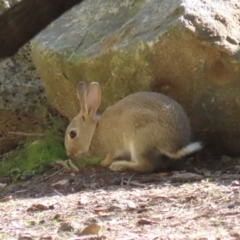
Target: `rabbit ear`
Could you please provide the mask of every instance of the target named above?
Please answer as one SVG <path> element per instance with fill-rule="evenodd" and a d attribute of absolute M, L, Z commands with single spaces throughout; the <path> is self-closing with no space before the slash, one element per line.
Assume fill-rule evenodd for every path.
<path fill-rule="evenodd" d="M 96 82 L 92 82 L 88 87 L 86 93 L 86 104 L 88 111 L 88 115 L 94 115 L 99 107 L 99 106 L 101 102 L 101 90 L 100 85 Z"/>
<path fill-rule="evenodd" d="M 82 112 L 85 113 L 87 112 L 86 99 L 87 84 L 84 82 L 79 82 L 77 88 L 77 95 L 80 102 L 80 107 Z"/>

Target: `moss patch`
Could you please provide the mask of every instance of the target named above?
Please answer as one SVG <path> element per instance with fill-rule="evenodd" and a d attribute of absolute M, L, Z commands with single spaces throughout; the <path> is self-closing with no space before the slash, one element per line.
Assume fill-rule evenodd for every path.
<path fill-rule="evenodd" d="M 17 180 L 21 176 L 23 176 L 34 173 L 41 173 L 45 170 L 47 165 L 55 160 L 67 158 L 65 151 L 63 140 L 64 138 L 64 133 L 66 126 L 65 122 L 59 115 L 55 116 L 49 115 L 46 124 L 46 129 L 41 138 L 36 133 L 37 139 L 29 138 L 23 141 L 19 142 L 19 147 L 15 150 L 8 153 L 3 154 L 0 159 L 0 176 L 6 176 L 10 177 L 13 181 Z"/>
<path fill-rule="evenodd" d="M 21 176 L 23 176 L 32 173 L 42 173 L 46 169 L 46 165 L 53 161 L 57 159 L 66 159 L 65 149 L 62 142 L 54 139 L 46 138 L 47 139 L 36 140 L 32 142 L 27 141 L 26 143 L 11 156 L 8 156 L 5 160 L 1 161 L 0 166 L 0 176 L 10 176 L 13 181 L 17 180 Z"/>

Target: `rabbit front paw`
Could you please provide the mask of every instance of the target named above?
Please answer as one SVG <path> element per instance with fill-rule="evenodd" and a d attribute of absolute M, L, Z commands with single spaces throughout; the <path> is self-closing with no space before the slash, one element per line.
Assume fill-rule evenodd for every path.
<path fill-rule="evenodd" d="M 107 161 L 104 160 L 100 162 L 100 165 L 103 167 L 108 167 L 112 164 Z"/>
<path fill-rule="evenodd" d="M 115 161 L 117 162 L 113 162 L 110 166 L 109 169 L 113 171 L 124 171 L 128 170 L 128 166 L 129 162 L 125 161 Z"/>
<path fill-rule="evenodd" d="M 113 158 L 111 155 L 108 155 L 105 159 L 100 162 L 100 165 L 103 167 L 109 167 L 112 163 L 114 159 Z"/>

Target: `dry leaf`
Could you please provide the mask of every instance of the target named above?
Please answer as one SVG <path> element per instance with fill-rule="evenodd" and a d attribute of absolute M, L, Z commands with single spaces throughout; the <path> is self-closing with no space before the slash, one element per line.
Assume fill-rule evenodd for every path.
<path fill-rule="evenodd" d="M 64 221 L 61 219 L 63 219 L 61 215 L 57 213 L 53 218 L 53 220 L 57 220 L 59 222 Z"/>
<path fill-rule="evenodd" d="M 230 232 L 231 236 L 235 238 L 236 239 L 240 239 L 240 233 L 235 230 L 230 230 Z"/>
<path fill-rule="evenodd" d="M 96 213 L 105 212 L 103 211 L 109 210 L 103 207 L 97 207 L 99 208 L 95 208 L 94 211 Z"/>
<path fill-rule="evenodd" d="M 77 238 L 73 238 L 76 240 L 103 240 L 107 239 L 107 237 L 102 235 L 103 236 L 101 236 L 94 234 L 95 235 L 91 234 L 93 235 L 86 235 L 80 236 Z"/>
<path fill-rule="evenodd" d="M 157 224 L 157 222 L 149 219 L 143 218 L 142 218 L 138 220 L 138 224 L 140 225 L 144 225 Z"/>
<path fill-rule="evenodd" d="M 35 238 L 33 236 L 26 234 L 22 235 L 21 234 L 18 238 L 18 240 L 32 240 Z"/>
<path fill-rule="evenodd" d="M 52 236 L 48 235 L 43 235 L 38 239 L 41 240 L 52 240 L 53 239 Z"/>
<path fill-rule="evenodd" d="M 81 235 L 94 235 L 99 233 L 97 232 L 99 232 L 101 228 L 98 224 L 93 223 L 91 224 L 84 229 L 80 234 Z"/>
<path fill-rule="evenodd" d="M 8 196 L 6 197 L 2 198 L 1 197 L 0 202 L 6 202 L 11 200 L 12 198 L 12 196 Z"/>
<path fill-rule="evenodd" d="M 27 211 L 32 211 L 47 210 L 53 209 L 55 208 L 54 205 L 58 202 L 54 201 L 47 201 L 45 202 L 34 204 L 29 208 L 28 207 Z"/>

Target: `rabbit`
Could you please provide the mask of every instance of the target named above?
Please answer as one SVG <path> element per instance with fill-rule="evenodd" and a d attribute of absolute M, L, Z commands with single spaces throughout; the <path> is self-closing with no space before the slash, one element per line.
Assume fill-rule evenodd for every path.
<path fill-rule="evenodd" d="M 108 167 L 113 171 L 131 171 L 143 173 L 147 173 L 155 171 L 157 167 L 162 167 L 169 162 L 174 161 L 189 154 L 196 152 L 202 148 L 201 142 L 191 142 L 191 127 L 187 116 L 184 110 L 176 101 L 165 95 L 155 92 L 139 92 L 131 94 L 106 109 L 101 116 L 96 113 L 101 103 L 101 90 L 100 86 L 97 82 L 93 82 L 87 86 L 86 82 L 79 82 L 77 89 L 77 93 L 81 108 L 79 113 L 70 123 L 66 130 L 64 141 L 67 155 L 74 160 L 83 157 L 103 157 L 100 166 Z M 162 162 L 160 156 L 166 156 Z M 116 161 L 117 158 L 123 159 L 120 161 Z M 152 162 L 150 158 L 155 158 Z"/>

